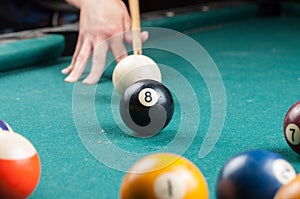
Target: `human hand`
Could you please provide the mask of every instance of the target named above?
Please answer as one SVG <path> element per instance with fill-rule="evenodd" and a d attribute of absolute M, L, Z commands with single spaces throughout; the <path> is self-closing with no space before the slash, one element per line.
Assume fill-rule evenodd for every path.
<path fill-rule="evenodd" d="M 109 50 L 111 50 L 117 62 L 118 62 L 123 58 L 127 56 L 127 51 L 124 43 L 124 39 L 131 44 L 132 39 L 129 33 L 131 23 L 128 11 L 122 0 L 82 0 L 75 3 L 80 9 L 79 33 L 76 47 L 71 64 L 66 68 L 62 70 L 62 74 L 69 74 L 65 79 L 66 82 L 77 82 L 82 75 L 87 65 L 89 59 L 93 52 L 91 69 L 88 75 L 83 81 L 84 84 L 94 84 L 98 82 L 102 75 L 106 61 L 106 55 Z M 142 40 L 146 40 L 148 37 L 148 32 L 144 32 L 141 34 Z"/>

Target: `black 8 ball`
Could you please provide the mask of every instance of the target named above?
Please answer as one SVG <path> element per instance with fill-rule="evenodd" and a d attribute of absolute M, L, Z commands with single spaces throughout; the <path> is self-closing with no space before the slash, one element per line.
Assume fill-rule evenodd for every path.
<path fill-rule="evenodd" d="M 120 111 L 121 117 L 124 122 L 129 128 L 135 132 L 135 136 L 140 137 L 150 137 L 156 134 L 166 127 L 170 121 L 173 115 L 174 111 L 174 101 L 172 95 L 166 86 L 159 82 L 152 80 L 141 80 L 134 83 L 127 88 L 124 92 L 121 97 L 120 106 Z"/>

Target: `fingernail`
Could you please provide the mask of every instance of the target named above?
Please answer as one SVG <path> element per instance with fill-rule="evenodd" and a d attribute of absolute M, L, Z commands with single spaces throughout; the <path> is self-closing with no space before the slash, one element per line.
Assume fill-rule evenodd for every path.
<path fill-rule="evenodd" d="M 74 80 L 75 79 L 69 76 L 65 78 L 64 81 L 69 82 L 73 82 Z"/>
<path fill-rule="evenodd" d="M 67 68 L 63 69 L 62 68 L 61 73 L 66 74 L 67 74 L 67 69 L 65 69 Z"/>
<path fill-rule="evenodd" d="M 84 84 L 88 84 L 88 85 L 97 83 L 95 81 L 95 80 L 88 79 L 84 79 L 82 83 Z"/>
<path fill-rule="evenodd" d="M 88 84 L 88 85 L 93 83 L 89 82 L 91 81 L 85 79 L 85 80 L 82 81 L 83 84 Z"/>

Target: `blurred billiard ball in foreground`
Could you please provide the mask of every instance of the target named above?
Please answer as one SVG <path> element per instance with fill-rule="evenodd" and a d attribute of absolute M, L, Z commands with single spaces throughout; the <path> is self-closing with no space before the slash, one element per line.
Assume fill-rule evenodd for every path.
<path fill-rule="evenodd" d="M 168 153 L 155 153 L 157 154 L 150 155 L 143 158 L 134 164 L 132 168 L 128 171 L 121 185 L 120 194 L 120 199 L 209 199 L 209 193 L 206 181 L 201 171 L 189 160 L 179 155 Z"/>
<path fill-rule="evenodd" d="M 38 154 L 36 150 L 30 141 L 21 135 L 13 132 L 5 131 L 0 130 L 0 199 L 23 199 L 29 197 L 34 190 L 37 186 L 40 178 L 41 170 L 40 160 Z"/>
<path fill-rule="evenodd" d="M 274 199 L 299 199 L 300 197 L 300 175 L 296 175 L 298 176 L 287 184 L 282 186 L 278 191 L 275 196 Z"/>
<path fill-rule="evenodd" d="M 289 182 L 296 177 L 296 173 L 292 165 L 281 156 L 272 152 L 264 150 L 253 150 L 249 151 L 243 152 L 231 158 L 222 168 L 218 176 L 216 192 L 217 199 L 273 199 L 274 196 L 279 188 L 283 185 Z"/>

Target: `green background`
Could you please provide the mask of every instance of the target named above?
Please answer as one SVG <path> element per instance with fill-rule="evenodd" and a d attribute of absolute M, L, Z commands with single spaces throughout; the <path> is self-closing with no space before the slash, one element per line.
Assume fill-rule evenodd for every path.
<path fill-rule="evenodd" d="M 156 151 L 173 139 L 179 126 L 181 117 L 189 118 L 188 113 L 180 111 L 182 106 L 190 103 L 193 95 L 197 97 L 200 110 L 200 122 L 196 136 L 183 155 L 196 164 L 205 176 L 209 187 L 211 198 L 215 198 L 214 191 L 218 172 L 230 157 L 245 150 L 257 148 L 270 150 L 279 153 L 291 162 L 298 172 L 300 167 L 299 156 L 289 148 L 284 139 L 282 129 L 283 119 L 289 107 L 299 99 L 300 79 L 300 36 L 300 19 L 290 11 L 296 8 L 285 4 L 283 16 L 258 18 L 256 14 L 257 8 L 253 6 L 244 6 L 236 8 L 215 10 L 205 13 L 192 13 L 171 18 L 157 19 L 143 22 L 143 27 L 158 26 L 182 31 L 202 45 L 217 65 L 223 81 L 226 93 L 226 117 L 221 136 L 211 152 L 203 158 L 199 158 L 198 154 L 209 125 L 211 115 L 210 94 L 205 83 L 205 78 L 198 74 L 188 61 L 171 53 L 153 49 L 145 49 L 144 53 L 160 64 L 167 65 L 180 72 L 195 91 L 181 101 L 175 99 L 175 114 L 170 124 L 158 135 L 149 139 L 134 138 L 123 133 L 114 120 L 112 108 L 118 104 L 112 104 L 113 88 L 111 77 L 114 63 L 109 64 L 98 86 L 84 86 L 80 84 L 68 84 L 63 81 L 64 77 L 59 71 L 70 64 L 71 57 L 62 57 L 54 62 L 31 65 L 13 70 L 6 70 L 0 74 L 1 107 L 0 117 L 11 125 L 13 129 L 28 138 L 35 146 L 39 153 L 42 164 L 42 176 L 38 187 L 30 198 L 118 198 L 120 184 L 125 173 L 108 167 L 96 159 L 83 144 L 79 136 L 74 119 L 74 87 L 84 88 L 78 93 L 84 109 L 85 102 L 92 100 L 98 121 L 104 131 L 87 119 L 90 115 L 81 115 L 87 127 L 86 131 L 87 135 L 99 133 L 99 139 L 91 140 L 105 148 L 106 145 L 113 144 L 124 150 L 131 152 L 144 153 Z M 175 48 L 180 48 L 176 43 L 176 39 L 167 37 L 162 40 L 150 37 L 147 46 L 159 42 L 173 42 Z M 110 160 L 121 166 L 131 164 L 128 157 L 121 159 L 111 156 Z M 194 127 L 187 124 L 185 137 L 180 138 L 185 142 Z M 198 51 L 186 52 L 200 59 Z M 172 80 L 168 73 L 163 73 L 163 77 Z M 96 89 L 93 99 L 89 94 Z M 98 154 L 108 155 L 99 150 Z M 104 134 L 108 139 L 101 140 Z M 191 125 L 195 118 L 190 118 Z M 113 55 L 109 54 L 109 61 Z M 180 144 L 174 148 L 181 148 Z M 21 61 L 16 58 L 15 62 Z"/>

